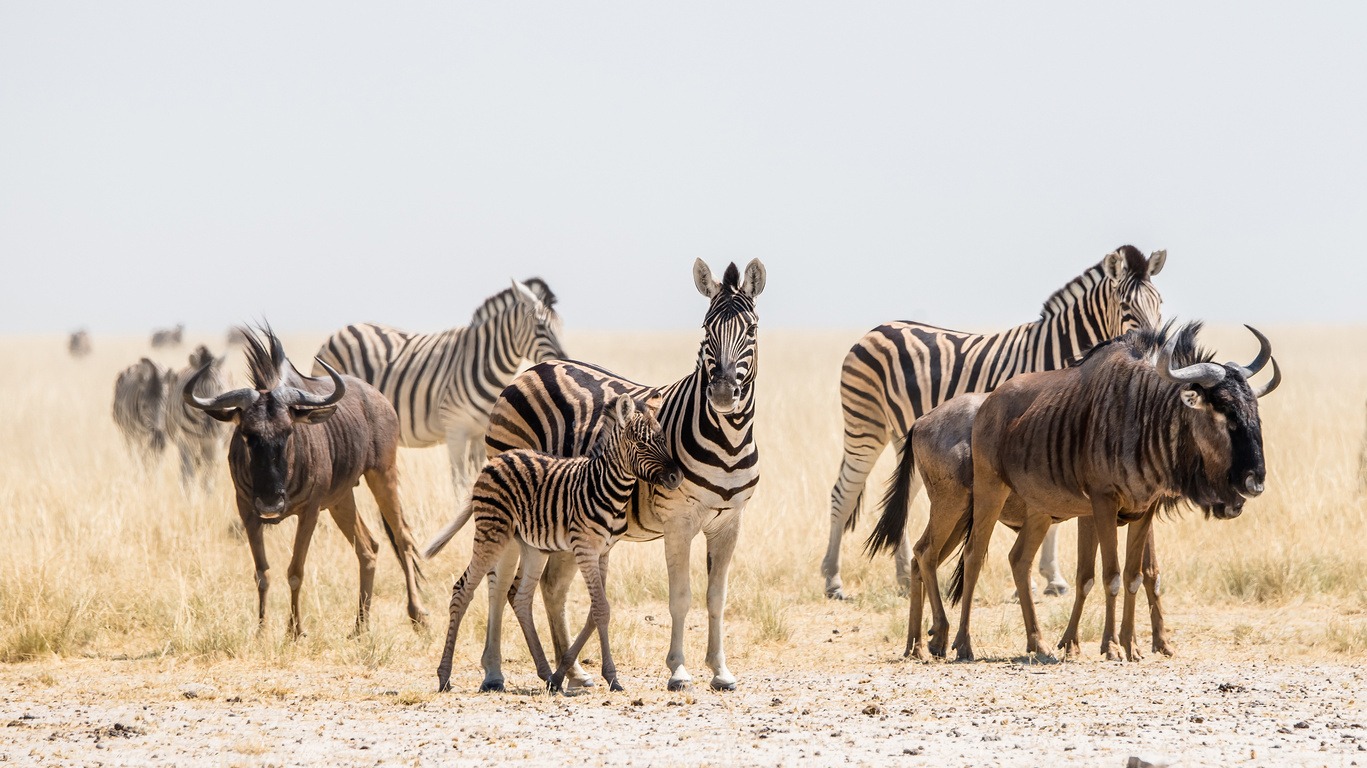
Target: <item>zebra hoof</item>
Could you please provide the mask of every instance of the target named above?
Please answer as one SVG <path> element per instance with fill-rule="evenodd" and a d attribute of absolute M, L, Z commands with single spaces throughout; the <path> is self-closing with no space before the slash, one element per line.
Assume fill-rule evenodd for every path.
<path fill-rule="evenodd" d="M 839 601 L 845 601 L 851 599 L 850 596 L 845 593 L 841 587 L 836 587 L 827 590 L 826 595 L 828 599 Z"/>
<path fill-rule="evenodd" d="M 480 687 L 480 693 L 491 692 L 505 692 L 505 682 L 501 680 L 487 680 L 482 683 Z"/>
<path fill-rule="evenodd" d="M 667 685 L 667 690 L 671 692 L 678 692 L 686 690 L 691 685 L 691 680 L 683 679 L 671 679 Z"/>
<path fill-rule="evenodd" d="M 1068 584 L 1064 583 L 1049 583 L 1044 590 L 1044 595 L 1049 596 L 1063 596 L 1068 594 L 1070 590 Z"/>

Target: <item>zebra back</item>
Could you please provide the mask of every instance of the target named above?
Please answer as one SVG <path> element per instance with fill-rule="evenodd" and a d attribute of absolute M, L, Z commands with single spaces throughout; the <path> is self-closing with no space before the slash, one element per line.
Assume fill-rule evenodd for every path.
<path fill-rule="evenodd" d="M 225 442 L 229 431 L 228 425 L 214 419 L 204 412 L 186 405 L 181 395 L 181 390 L 195 372 L 208 365 L 210 369 L 196 382 L 192 393 L 206 399 L 230 389 L 223 370 L 224 358 L 215 358 L 205 346 L 201 345 L 189 357 L 189 365 L 183 369 L 166 371 L 165 427 L 168 438 L 177 445 L 185 448 L 205 446 Z"/>
<path fill-rule="evenodd" d="M 165 448 L 166 441 L 165 424 L 165 405 L 167 394 L 164 368 L 147 358 L 143 358 L 138 362 L 124 369 L 116 379 L 112 411 L 113 421 L 128 442 L 147 454 L 158 454 Z"/>

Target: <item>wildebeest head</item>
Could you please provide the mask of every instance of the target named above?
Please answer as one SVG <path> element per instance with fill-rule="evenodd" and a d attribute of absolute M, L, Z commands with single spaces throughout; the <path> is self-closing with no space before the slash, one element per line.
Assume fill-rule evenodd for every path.
<path fill-rule="evenodd" d="M 610 405 L 613 423 L 609 428 L 618 430 L 620 447 L 635 476 L 640 480 L 673 490 L 678 488 L 683 478 L 682 469 L 670 452 L 661 426 L 653 414 L 644 408 L 638 408 L 633 398 L 629 395 L 623 394 L 618 396 Z"/>
<path fill-rule="evenodd" d="M 720 282 L 714 279 L 706 263 L 698 259 L 693 267 L 696 289 L 711 301 L 703 323 L 705 334 L 700 353 L 702 366 L 707 376 L 707 394 L 710 405 L 719 414 L 731 413 L 736 408 L 746 387 L 753 381 L 756 365 L 757 328 L 758 318 L 755 309 L 755 299 L 765 288 L 766 271 L 759 259 L 752 259 L 746 267 L 743 281 L 735 264 L 729 264 Z"/>
<path fill-rule="evenodd" d="M 1262 436 L 1257 400 L 1280 385 L 1281 375 L 1267 338 L 1251 326 L 1247 326 L 1260 343 L 1260 351 L 1247 367 L 1234 363 L 1217 364 L 1209 360 L 1209 355 L 1194 355 L 1194 336 L 1200 325 L 1194 322 L 1171 336 L 1158 354 L 1155 367 L 1162 377 L 1181 386 L 1178 390 L 1183 405 L 1195 412 L 1187 421 L 1190 437 L 1199 456 L 1199 466 L 1187 480 L 1186 495 L 1208 514 L 1219 519 L 1229 519 L 1240 515 L 1245 499 L 1263 493 L 1266 476 Z M 1257 390 L 1250 386 L 1249 379 L 1271 361 L 1273 366 L 1273 378 Z"/>
<path fill-rule="evenodd" d="M 1124 245 L 1102 259 L 1102 270 L 1114 287 L 1119 306 L 1119 325 L 1116 336 L 1139 327 L 1157 328 L 1161 315 L 1162 297 L 1150 280 L 1163 269 L 1166 258 L 1166 250 L 1160 250 L 1153 253 L 1146 259 L 1138 249 L 1130 245 Z"/>
<path fill-rule="evenodd" d="M 533 363 L 566 358 L 565 353 L 559 339 L 561 320 L 554 308 L 557 298 L 545 281 L 536 276 L 523 282 L 512 280 L 512 293 L 517 299 L 517 314 L 513 332 L 519 349 L 527 349 L 526 357 Z"/>
<path fill-rule="evenodd" d="M 332 416 L 345 395 L 346 387 L 341 375 L 325 363 L 319 361 L 332 380 L 332 391 L 326 395 L 315 394 L 297 386 L 305 380 L 287 360 L 281 341 L 267 328 L 264 341 L 255 334 L 245 334 L 252 386 L 227 392 L 212 398 L 200 398 L 194 394 L 196 384 L 210 369 L 210 364 L 199 368 L 183 385 L 181 395 L 185 403 L 205 412 L 215 419 L 236 424 L 234 440 L 241 440 L 246 452 L 254 512 L 264 521 L 277 521 L 286 510 L 288 470 L 292 456 L 295 425 L 321 423 Z"/>

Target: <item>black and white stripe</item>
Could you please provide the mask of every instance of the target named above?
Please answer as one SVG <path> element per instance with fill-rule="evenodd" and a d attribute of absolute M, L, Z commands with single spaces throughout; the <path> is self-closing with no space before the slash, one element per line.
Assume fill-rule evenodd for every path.
<path fill-rule="evenodd" d="M 498 395 L 524 363 L 564 357 L 558 336 L 560 323 L 554 308 L 555 297 L 543 280 L 533 278 L 525 282 L 514 281 L 511 287 L 487 299 L 474 315 L 469 326 L 429 334 L 411 333 L 372 323 L 347 326 L 324 342 L 317 357 L 342 372 L 360 378 L 380 390 L 399 414 L 401 445 L 424 448 L 444 441 L 450 449 L 453 477 L 459 489 L 485 456 L 479 444 L 487 426 L 489 413 Z M 315 362 L 315 376 L 324 370 Z"/>
<path fill-rule="evenodd" d="M 872 330 L 851 348 L 842 366 L 840 391 L 844 423 L 844 449 L 840 471 L 832 491 L 828 548 L 821 567 L 828 597 L 844 598 L 840 572 L 840 548 L 843 532 L 855 526 L 868 475 L 888 442 L 902 439 L 916 419 L 945 400 L 962 393 L 989 391 L 1016 374 L 1062 368 L 1080 359 L 1091 347 L 1141 325 L 1155 325 L 1160 317 L 1161 297 L 1150 280 L 1162 269 L 1167 253 L 1160 250 L 1147 257 L 1129 244 L 1111 253 L 1053 294 L 1045 303 L 1039 319 L 992 335 L 965 333 L 909 321 L 887 323 Z M 905 586 L 909 580 L 910 548 L 905 540 L 896 553 L 898 583 Z M 911 472 L 911 500 L 919 491 L 919 474 Z M 1046 545 L 1046 558 L 1052 561 L 1052 537 Z"/>
<path fill-rule="evenodd" d="M 757 357 L 755 300 L 765 286 L 765 267 L 752 259 L 743 276 L 732 263 L 719 283 L 700 259 L 694 266 L 695 287 L 711 301 L 704 319 L 704 337 L 693 373 L 665 387 L 650 387 L 631 382 L 601 368 L 577 362 L 555 362 L 538 365 L 515 378 L 492 411 L 486 445 L 490 456 L 519 447 L 567 456 L 585 455 L 602 426 L 606 406 L 616 395 L 629 394 L 656 413 L 670 447 L 684 474 L 681 487 L 669 492 L 642 486 L 627 507 L 627 528 L 622 538 L 636 542 L 664 538 L 670 584 L 671 644 L 667 659 L 671 689 L 681 688 L 692 679 L 684 665 L 683 630 L 690 601 L 689 554 L 692 540 L 700 531 L 707 537 L 709 630 L 707 658 L 715 688 L 733 688 L 736 680 L 726 667 L 722 636 L 726 581 L 742 511 L 759 480 L 758 451 L 753 437 L 754 391 Z M 565 593 L 573 573 L 573 561 L 553 556 L 542 585 L 558 653 L 569 639 L 564 616 Z M 501 604 L 492 604 L 485 655 L 486 685 L 501 682 L 498 633 Z M 512 575 L 501 565 L 493 588 L 506 590 Z"/>
<path fill-rule="evenodd" d="M 164 368 L 146 357 L 121 371 L 116 380 L 112 411 L 113 419 L 132 452 L 138 455 L 145 465 L 149 465 L 158 458 L 165 448 L 167 439 L 165 424 L 167 393 Z"/>
<path fill-rule="evenodd" d="M 182 386 L 198 371 L 208 365 L 207 371 L 196 380 L 193 394 L 207 399 L 229 388 L 224 372 L 224 358 L 215 358 L 205 346 L 201 345 L 189 357 L 189 366 L 177 371 L 169 371 L 165 374 L 168 396 L 166 402 L 165 427 L 167 439 L 177 448 L 180 459 L 182 485 L 187 489 L 197 475 L 206 487 L 210 482 L 212 469 L 217 463 L 230 432 L 229 426 L 212 418 L 203 411 L 187 405 L 181 395 Z"/>

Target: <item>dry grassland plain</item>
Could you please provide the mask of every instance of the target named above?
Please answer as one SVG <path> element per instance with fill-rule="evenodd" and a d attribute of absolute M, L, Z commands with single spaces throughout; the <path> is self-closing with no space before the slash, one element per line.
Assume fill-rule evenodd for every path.
<path fill-rule="evenodd" d="M 508 693 L 478 695 L 485 604 L 481 593 L 458 640 L 452 694 L 433 693 L 448 591 L 470 552 L 468 531 L 425 567 L 434 633 L 413 632 L 404 618 L 401 575 L 391 550 L 381 551 L 371 631 L 350 639 L 357 588 L 356 557 L 326 516 L 313 542 L 303 589 L 306 638 L 285 640 L 288 593 L 284 575 L 294 522 L 266 532 L 273 577 L 265 630 L 257 632 L 251 556 L 232 528 L 236 513 L 225 465 L 218 468 L 210 491 L 181 491 L 173 456 L 145 472 L 126 449 L 109 416 L 115 374 L 142 355 L 180 367 L 194 342 L 222 351 L 222 337 L 189 339 L 180 350 L 148 350 L 145 340 L 96 336 L 90 358 L 70 359 L 59 337 L 0 338 L 0 533 L 0 763 L 27 764 L 529 764 L 1043 764 L 1122 765 L 1131 754 L 1159 763 L 1367 765 L 1367 525 L 1358 474 L 1367 390 L 1367 334 L 1357 329 L 1268 329 L 1286 382 L 1262 403 L 1269 489 L 1234 522 L 1206 521 L 1194 512 L 1156 525 L 1169 625 L 1178 656 L 1112 664 L 1097 657 L 1101 603 L 1095 591 L 1082 628 L 1087 654 L 1079 662 L 1041 664 L 1018 658 L 1025 643 L 1004 560 L 1012 535 L 999 528 L 975 611 L 977 664 L 902 661 L 907 602 L 896 594 L 890 558 L 869 561 L 859 552 L 876 511 L 867 505 L 845 548 L 844 579 L 853 601 L 824 600 L 819 566 L 828 527 L 828 496 L 841 454 L 837 371 L 858 333 L 761 332 L 757 422 L 763 477 L 745 518 L 730 581 L 725 643 L 741 688 L 727 695 L 706 691 L 703 539 L 695 541 L 687 663 L 703 684 L 683 693 L 664 692 L 669 625 L 662 545 L 624 544 L 612 556 L 613 644 L 627 693 L 550 697 L 542 691 L 510 615 L 505 628 Z M 666 383 L 689 372 L 696 356 L 697 332 L 643 335 L 570 333 L 569 352 L 645 382 Z M 421 545 L 456 513 L 445 448 L 401 449 L 405 511 Z M 1204 335 L 1223 359 L 1250 360 L 1255 342 L 1242 328 L 1215 328 Z M 1069 598 L 1039 598 L 1045 635 L 1057 638 L 1066 622 Z M 285 336 L 291 357 L 304 369 L 323 334 Z M 1068 525 L 1059 545 L 1071 582 L 1074 532 Z M 380 531 L 373 500 L 359 492 L 362 514 Z M 891 462 L 886 454 L 870 483 L 878 496 Z M 577 585 L 571 611 L 582 618 L 588 599 Z M 927 508 L 922 497 L 911 514 L 918 534 Z M 244 381 L 239 351 L 232 360 L 237 382 Z"/>

